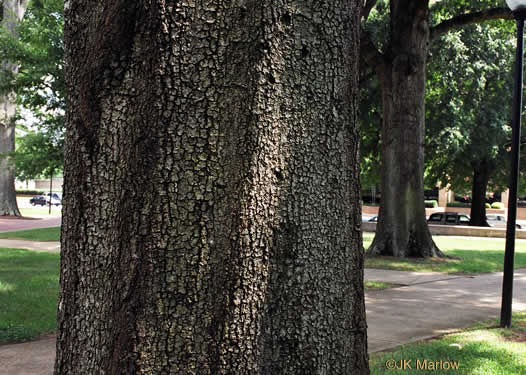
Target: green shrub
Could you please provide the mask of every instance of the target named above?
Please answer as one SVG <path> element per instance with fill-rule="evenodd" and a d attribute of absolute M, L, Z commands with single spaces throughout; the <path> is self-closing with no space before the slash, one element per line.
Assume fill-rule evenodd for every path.
<path fill-rule="evenodd" d="M 437 208 L 438 206 L 438 202 L 435 200 L 425 200 L 424 203 L 426 208 Z"/>
<path fill-rule="evenodd" d="M 16 195 L 30 195 L 32 196 L 37 195 L 41 195 L 45 194 L 45 192 L 41 190 L 16 190 Z"/>
<path fill-rule="evenodd" d="M 491 208 L 496 209 L 504 209 L 505 207 L 504 208 L 504 203 L 500 202 L 495 202 L 491 204 Z"/>
<path fill-rule="evenodd" d="M 460 208 L 469 208 L 471 207 L 471 203 L 459 202 L 458 202 L 454 201 L 456 202 L 451 202 L 447 203 L 447 207 Z"/>
<path fill-rule="evenodd" d="M 487 209 L 491 208 L 491 206 L 488 202 L 487 204 L 486 202 L 485 207 Z"/>

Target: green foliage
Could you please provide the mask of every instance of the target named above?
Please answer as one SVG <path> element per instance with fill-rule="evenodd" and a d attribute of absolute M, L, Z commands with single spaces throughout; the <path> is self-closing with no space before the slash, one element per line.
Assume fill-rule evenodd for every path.
<path fill-rule="evenodd" d="M 64 25 L 63 12 L 63 0 L 32 0 L 17 30 L 18 38 L 13 38 L 7 30 L 0 31 L 0 52 L 6 60 L 19 66 L 18 72 L 15 76 L 12 71 L 3 71 L 0 83 L 0 89 L 5 92 L 15 91 L 18 95 L 19 103 L 38 114 L 43 112 L 56 111 L 63 112 L 65 108 L 65 88 L 63 66 L 64 51 L 63 40 L 63 29 Z"/>
<path fill-rule="evenodd" d="M 17 190 L 16 193 L 16 195 L 31 195 L 29 196 L 37 195 L 41 195 L 46 193 L 42 190 Z"/>
<path fill-rule="evenodd" d="M 32 196 L 45 194 L 45 192 L 41 190 L 16 190 L 16 195 L 21 195 Z"/>
<path fill-rule="evenodd" d="M 489 203 L 485 203 L 485 208 L 487 209 L 491 208 L 491 205 Z"/>
<path fill-rule="evenodd" d="M 364 286 L 366 291 L 381 290 L 388 289 L 401 286 L 402 285 L 384 282 L 378 282 L 368 281 L 364 280 Z"/>
<path fill-rule="evenodd" d="M 507 181 L 503 168 L 496 168 L 507 163 L 509 140 L 511 136 L 510 119 L 514 53 L 514 35 L 510 27 L 510 23 L 505 21 L 493 21 L 485 23 L 465 26 L 462 30 L 450 33 L 442 37 L 433 47 L 433 57 L 428 67 L 428 75 L 426 105 L 426 179 L 430 182 L 440 181 L 444 185 L 451 184 L 453 191 L 465 191 L 471 188 L 471 177 L 476 166 L 483 163 L 490 171 L 490 188 L 494 190 L 502 190 Z M 440 10 L 445 15 L 449 10 Z"/>
<path fill-rule="evenodd" d="M 448 19 L 453 15 L 468 13 L 493 8 L 497 8 L 506 7 L 505 1 L 500 0 L 442 0 L 433 2 L 430 6 L 433 24 L 437 24 Z"/>
<path fill-rule="evenodd" d="M 494 202 L 491 204 L 491 208 L 496 209 L 503 209 L 505 208 L 504 203 L 500 202 Z"/>
<path fill-rule="evenodd" d="M 18 38 L 14 38 L 7 30 L 0 30 L 0 53 L 9 61 L 20 67 L 16 75 L 10 70 L 3 71 L 0 75 L 0 92 L 16 92 L 19 106 L 32 111 L 31 128 L 22 127 L 24 134 L 17 137 L 17 145 L 15 155 L 17 177 L 23 180 L 38 177 L 42 175 L 48 176 L 62 169 L 63 161 L 62 153 L 64 136 L 65 90 L 63 63 L 64 56 L 63 35 L 64 20 L 63 15 L 63 0 L 32 0 L 17 30 Z"/>
<path fill-rule="evenodd" d="M 17 148 L 15 153 L 15 157 L 17 170 L 17 176 L 22 180 L 27 180 L 36 178 L 42 175 L 49 176 L 54 175 L 57 171 L 62 169 L 63 163 L 63 132 L 53 133 L 53 129 L 43 128 L 38 132 L 30 132 L 17 139 Z"/>

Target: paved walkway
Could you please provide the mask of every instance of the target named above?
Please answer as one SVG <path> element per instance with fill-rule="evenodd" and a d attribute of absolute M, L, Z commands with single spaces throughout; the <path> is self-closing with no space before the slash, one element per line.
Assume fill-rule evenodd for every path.
<path fill-rule="evenodd" d="M 467 327 L 476 322 L 498 317 L 500 312 L 502 273 L 487 274 L 476 276 L 466 276 L 446 275 L 438 273 L 421 273 L 365 269 L 365 279 L 371 281 L 382 281 L 398 284 L 403 286 L 385 290 L 366 292 L 366 300 L 369 352 L 381 351 L 405 344 Z M 52 375 L 55 352 L 55 337 L 49 337 L 38 341 L 26 343 L 0 346 L 0 375 Z M 513 311 L 526 310 L 526 269 L 515 271 L 514 304 Z M 27 248 L 38 245 L 19 243 L 16 247 Z M 55 249 L 45 250 L 41 251 L 58 251 Z"/>
<path fill-rule="evenodd" d="M 30 241 L 20 240 L 0 239 L 0 247 L 7 248 L 25 249 L 30 250 L 42 252 L 46 252 L 59 253 L 60 251 L 60 242 L 49 241 L 45 242 Z"/>
<path fill-rule="evenodd" d="M 56 217 L 39 219 L 33 218 L 8 218 L 0 216 L 0 232 L 5 232 L 32 229 L 61 226 L 61 217 Z"/>
<path fill-rule="evenodd" d="M 385 290 L 375 291 L 366 293 L 366 306 L 368 329 L 369 351 L 373 352 L 385 350 L 405 343 L 412 342 L 467 327 L 476 322 L 499 317 L 502 291 L 502 273 L 491 273 L 477 276 L 442 278 L 438 274 L 435 281 L 432 274 L 414 279 L 414 283 L 407 286 Z M 515 270 L 513 311 L 526 311 L 526 269 Z M 394 282 L 400 281 L 400 272 L 394 271 L 385 271 L 384 280 Z M 374 270 L 366 270 L 366 280 L 368 272 Z"/>

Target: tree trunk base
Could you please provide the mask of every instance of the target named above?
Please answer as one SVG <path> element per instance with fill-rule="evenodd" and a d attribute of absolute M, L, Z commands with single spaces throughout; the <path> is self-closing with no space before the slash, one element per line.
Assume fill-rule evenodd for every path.
<path fill-rule="evenodd" d="M 430 236 L 420 236 L 414 233 L 410 233 L 407 239 L 395 241 L 395 235 L 389 235 L 384 232 L 382 235 L 377 233 L 371 245 L 365 254 L 368 256 L 392 256 L 402 258 L 412 257 L 413 258 L 423 258 L 432 257 L 445 258 L 447 257 L 436 245 Z"/>
<path fill-rule="evenodd" d="M 1 211 L 0 213 L 0 217 L 5 218 L 22 218 L 22 216 L 18 210 L 8 210 L 4 211 Z"/>

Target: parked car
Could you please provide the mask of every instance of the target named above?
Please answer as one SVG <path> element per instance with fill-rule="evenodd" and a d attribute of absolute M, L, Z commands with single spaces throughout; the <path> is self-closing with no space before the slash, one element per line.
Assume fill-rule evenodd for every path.
<path fill-rule="evenodd" d="M 56 193 L 51 193 L 53 194 L 47 193 L 46 196 L 47 203 L 48 205 L 51 200 L 51 204 L 57 206 L 58 206 L 62 204 L 61 197 Z"/>
<path fill-rule="evenodd" d="M 435 213 L 431 214 L 428 220 L 428 224 L 449 225 L 470 225 L 470 219 L 469 215 L 465 214 L 450 212 L 441 212 L 439 213 Z"/>
<path fill-rule="evenodd" d="M 30 204 L 34 206 L 39 205 L 43 206 L 47 205 L 48 202 L 47 197 L 43 196 L 36 196 L 30 199 Z"/>
<path fill-rule="evenodd" d="M 46 195 L 47 197 L 52 196 L 50 197 L 54 198 L 58 200 L 60 200 L 63 198 L 57 193 L 47 193 Z"/>
<path fill-rule="evenodd" d="M 491 227 L 497 227 L 505 228 L 507 225 L 507 220 L 505 216 L 504 215 L 494 214 L 490 214 L 485 216 L 488 223 Z M 522 229 L 522 227 L 520 224 L 516 224 L 516 228 L 518 229 Z"/>
<path fill-rule="evenodd" d="M 54 197 L 51 198 L 51 200 L 48 196 L 47 198 L 46 196 L 47 204 L 51 204 L 57 206 L 61 205 L 61 200 Z"/>

